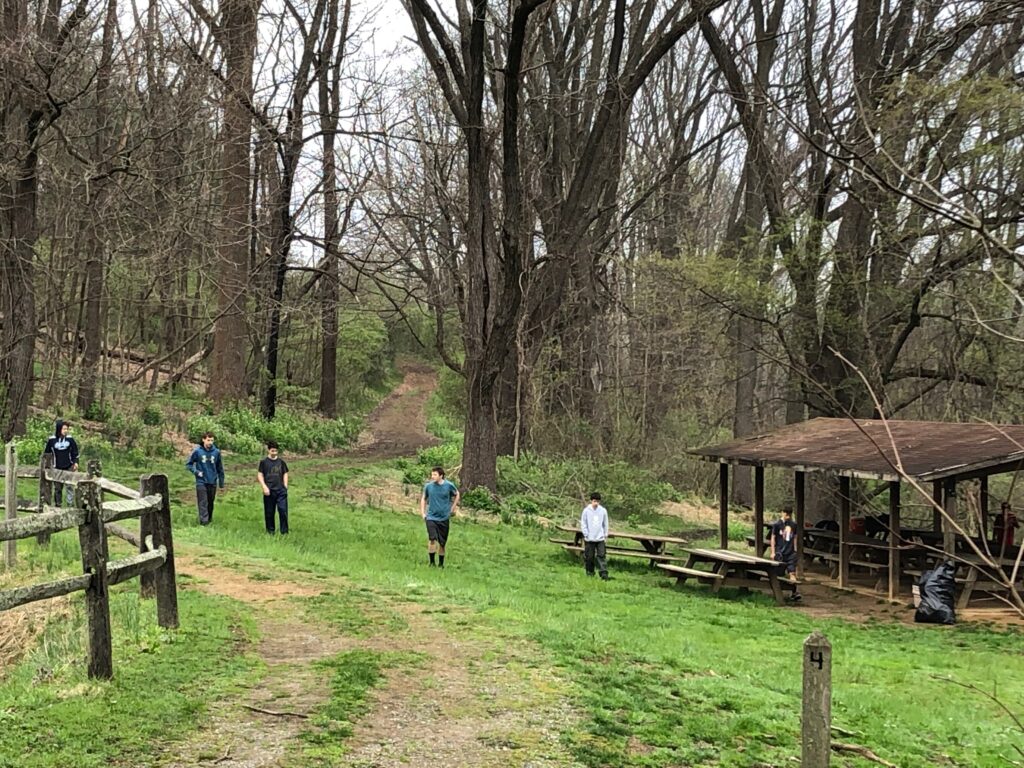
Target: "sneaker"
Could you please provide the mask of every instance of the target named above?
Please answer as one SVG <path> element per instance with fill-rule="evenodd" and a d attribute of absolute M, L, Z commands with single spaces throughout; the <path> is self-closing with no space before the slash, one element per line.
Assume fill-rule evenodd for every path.
<path fill-rule="evenodd" d="M 610 576 L 606 574 L 602 574 L 600 578 L 604 581 L 610 581 L 611 577 Z"/>

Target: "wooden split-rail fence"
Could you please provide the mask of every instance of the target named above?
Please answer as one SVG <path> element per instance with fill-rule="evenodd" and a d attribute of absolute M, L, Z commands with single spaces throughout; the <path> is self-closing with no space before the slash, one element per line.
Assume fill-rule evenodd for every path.
<path fill-rule="evenodd" d="M 5 480 L 4 519 L 0 520 L 0 541 L 4 542 L 4 558 L 7 569 L 16 565 L 16 540 L 34 537 L 45 547 L 52 533 L 77 528 L 80 542 L 83 573 L 60 580 L 0 591 L 0 612 L 25 604 L 83 591 L 88 625 L 88 677 L 108 679 L 113 675 L 109 587 L 139 576 L 142 597 L 156 597 L 158 624 L 164 628 L 178 628 L 177 594 L 167 476 L 158 474 L 142 475 L 138 491 L 103 477 L 98 462 L 89 462 L 88 473 L 54 470 L 52 454 L 45 454 L 38 466 L 19 467 L 14 443 L 6 445 L 3 473 Z M 139 554 L 119 560 L 108 560 L 107 534 L 114 534 L 139 548 Z M 38 498 L 33 501 L 17 499 L 17 479 L 38 479 Z M 74 488 L 74 505 L 66 506 L 61 492 L 59 505 L 51 505 L 58 485 Z M 140 519 L 139 535 L 116 524 L 131 517 Z M 105 493 L 117 499 L 104 502 Z"/>

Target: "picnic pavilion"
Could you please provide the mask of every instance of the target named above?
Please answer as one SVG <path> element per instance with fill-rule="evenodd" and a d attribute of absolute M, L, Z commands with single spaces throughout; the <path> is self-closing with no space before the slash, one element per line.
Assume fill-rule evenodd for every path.
<path fill-rule="evenodd" d="M 805 480 L 809 472 L 839 477 L 838 544 L 838 586 L 847 587 L 850 583 L 851 546 L 857 538 L 850 531 L 851 506 L 850 487 L 851 477 L 888 482 L 889 533 L 887 542 L 888 558 L 880 568 L 888 573 L 888 599 L 895 599 L 900 591 L 901 555 L 907 548 L 900 522 L 901 490 L 908 477 L 930 491 L 934 501 L 956 520 L 957 484 L 969 480 L 980 480 L 980 511 L 983 536 L 988 536 L 988 477 L 1024 469 L 1024 425 L 1003 425 L 836 418 L 817 418 L 765 433 L 688 451 L 692 454 L 719 463 L 719 529 L 721 549 L 728 549 L 729 482 L 731 465 L 753 466 L 754 502 L 754 546 L 758 556 L 764 551 L 764 471 L 769 465 L 793 470 L 793 508 L 798 530 L 805 531 Z M 931 540 L 948 555 L 957 550 L 957 532 L 937 509 L 932 509 Z M 804 564 L 804 536 L 797 536 L 798 562 Z"/>

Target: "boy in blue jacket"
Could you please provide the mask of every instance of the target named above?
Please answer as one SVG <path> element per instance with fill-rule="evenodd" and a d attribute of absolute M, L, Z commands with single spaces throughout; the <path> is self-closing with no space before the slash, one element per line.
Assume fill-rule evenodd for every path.
<path fill-rule="evenodd" d="M 217 487 L 224 488 L 225 476 L 220 451 L 214 445 L 214 435 L 208 431 L 202 437 L 202 441 L 193 451 L 185 465 L 196 477 L 197 506 L 200 525 L 207 525 L 212 522 Z"/>

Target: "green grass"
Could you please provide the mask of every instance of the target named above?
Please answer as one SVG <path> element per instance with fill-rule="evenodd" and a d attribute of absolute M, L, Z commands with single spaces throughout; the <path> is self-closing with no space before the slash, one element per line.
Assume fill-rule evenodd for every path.
<path fill-rule="evenodd" d="M 1016 713 L 1024 709 L 1024 643 L 1020 634 L 964 624 L 949 628 L 811 618 L 802 611 L 779 608 L 762 595 L 712 597 L 703 587 L 678 588 L 643 565 L 613 562 L 613 582 L 587 580 L 577 562 L 546 541 L 547 533 L 536 526 L 455 520 L 445 570 L 427 569 L 422 522 L 412 513 L 345 504 L 345 484 L 401 471 L 362 466 L 323 471 L 322 459 L 293 461 L 290 537 L 270 537 L 263 533 L 261 499 L 255 484 L 229 475 L 229 491 L 218 499 L 214 526 L 199 528 L 186 476 L 171 466 L 175 537 L 180 547 L 200 543 L 218 565 L 242 564 L 260 579 L 291 573 L 324 586 L 325 594 L 294 603 L 307 620 L 319 620 L 350 636 L 409 631 L 395 603 L 406 600 L 430 606 L 432 620 L 454 635 L 483 637 L 526 654 L 534 665 L 565 680 L 580 722 L 555 725 L 573 759 L 590 768 L 789 765 L 798 754 L 802 642 L 813 629 L 821 629 L 833 643 L 834 723 L 856 734 L 843 739 L 861 744 L 903 768 L 937 766 L 1006 766 L 1024 736 L 994 703 L 944 678 L 993 692 Z M 135 764 L 148 740 L 185 739 L 206 705 L 252 675 L 256 663 L 235 653 L 247 614 L 236 604 L 183 591 L 182 633 L 165 637 L 152 626 L 152 607 L 118 592 L 114 682 L 96 686 L 83 679 L 81 617 L 57 624 L 30 657 L 0 684 L 0 766 Z M 332 693 L 289 763 L 299 768 L 336 762 L 352 724 L 366 708 L 366 696 L 388 665 L 416 663 L 405 656 L 360 651 L 324 662 Z M 49 553 L 25 547 L 24 563 L 40 572 L 56 571 L 77 557 L 76 542 L 57 537 Z M 837 754 L 832 765 L 865 767 L 870 762 Z M 40 666 L 53 670 L 53 679 L 31 685 Z M 679 527 L 676 519 L 653 519 L 655 525 Z M 730 539 L 747 532 L 738 525 Z M 66 698 L 75 688 L 89 692 Z"/>
<path fill-rule="evenodd" d="M 317 662 L 316 666 L 330 679 L 330 696 L 327 702 L 319 708 L 309 727 L 301 733 L 302 744 L 298 751 L 303 765 L 309 768 L 334 765 L 346 750 L 344 742 L 353 732 L 353 725 L 367 710 L 366 698 L 370 689 L 381 683 L 385 669 L 401 666 L 419 666 L 424 657 L 420 654 L 381 652 L 361 649 L 342 653 L 332 658 Z"/>
<path fill-rule="evenodd" d="M 781 763 L 798 754 L 801 642 L 814 629 L 824 630 L 834 645 L 834 721 L 885 758 L 907 768 L 939 765 L 998 766 L 1024 738 L 1004 715 L 982 696 L 937 678 L 946 677 L 997 692 L 1007 705 L 1019 712 L 1024 694 L 1024 644 L 1018 632 L 998 633 L 970 624 L 949 628 L 872 623 L 860 625 L 840 620 L 811 620 L 803 612 L 780 609 L 763 596 L 715 598 L 700 588 L 678 589 L 643 566 L 616 566 L 612 583 L 586 581 L 581 568 L 545 540 L 546 534 L 538 528 L 455 521 L 446 570 L 426 569 L 421 524 L 416 516 L 330 503 L 324 489 L 338 487 L 350 470 L 303 478 L 301 462 L 293 469 L 291 537 L 270 539 L 261 530 L 257 489 L 239 488 L 219 505 L 217 523 L 206 530 L 194 526 L 192 509 L 178 510 L 179 535 L 277 567 L 344 577 L 396 599 L 465 606 L 474 630 L 515 641 L 534 642 L 543 662 L 569 673 L 585 723 L 563 737 L 577 758 L 588 766 L 749 766 L 758 762 Z M 454 631 L 464 631 L 465 610 L 457 618 L 438 615 Z"/>
<path fill-rule="evenodd" d="M 156 625 L 154 601 L 140 602 L 136 589 L 119 587 L 112 590 L 113 651 L 115 675 L 111 682 L 88 681 L 85 666 L 85 629 L 81 601 L 72 601 L 73 613 L 69 620 L 50 622 L 33 651 L 0 681 L 0 767 L 5 768 L 59 768 L 149 764 L 156 744 L 169 742 L 193 729 L 211 701 L 230 694 L 255 676 L 262 664 L 244 651 L 255 630 L 250 617 L 238 603 L 189 591 L 179 591 L 180 631 L 163 631 Z"/>

